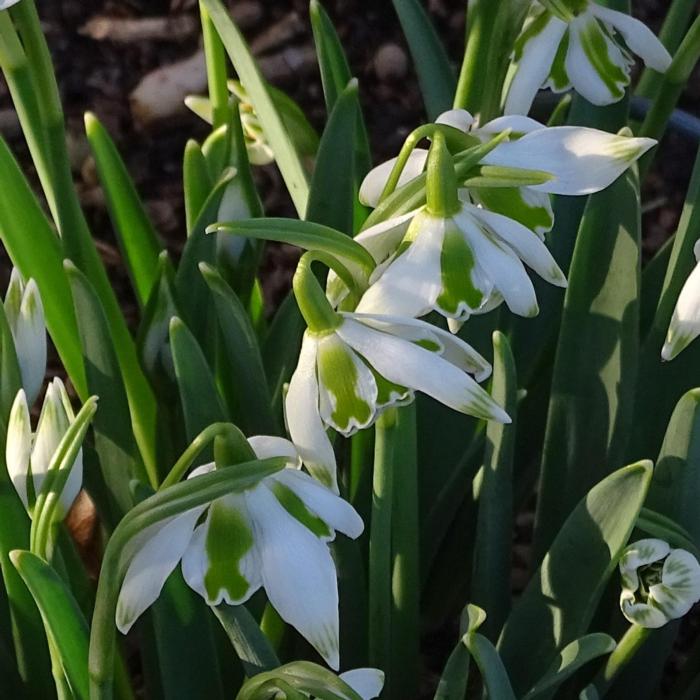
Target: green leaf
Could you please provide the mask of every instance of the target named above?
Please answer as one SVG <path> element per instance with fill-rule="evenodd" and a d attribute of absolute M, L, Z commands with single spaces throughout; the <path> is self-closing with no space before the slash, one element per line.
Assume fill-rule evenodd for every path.
<path fill-rule="evenodd" d="M 264 130 L 265 136 L 273 151 L 278 165 L 298 213 L 302 218 L 305 214 L 309 190 L 307 176 L 299 155 L 288 133 L 282 118 L 267 88 L 266 83 L 242 35 L 229 16 L 227 11 L 220 0 L 202 0 L 246 91 Z"/>
<path fill-rule="evenodd" d="M 329 119 L 321 140 L 312 180 L 306 215 L 306 220 L 328 226 L 351 236 L 353 232 L 354 205 L 356 193 L 353 163 L 355 149 L 356 129 L 359 112 L 357 81 L 350 81 L 338 98 Z"/>
<path fill-rule="evenodd" d="M 642 283 L 640 297 L 640 338 L 646 338 L 652 327 L 661 295 L 675 239 L 675 235 L 667 239 L 662 246 L 645 266 L 642 271 Z"/>
<path fill-rule="evenodd" d="M 30 591 L 41 613 L 47 634 L 57 649 L 63 669 L 73 694 L 77 700 L 89 700 L 88 657 L 88 625 L 70 591 L 55 571 L 44 561 L 28 551 L 15 550 L 10 555 L 13 563 Z"/>
<path fill-rule="evenodd" d="M 222 340 L 222 392 L 227 402 L 231 416 L 247 435 L 272 435 L 278 433 L 278 426 L 272 414 L 270 396 L 257 339 L 244 308 L 238 298 L 216 270 L 203 263 L 199 268 L 212 294 Z"/>
<path fill-rule="evenodd" d="M 522 694 L 534 685 L 547 671 L 561 649 L 586 633 L 601 596 L 633 529 L 651 481 L 652 463 L 645 461 L 620 469 L 592 488 L 566 520 L 532 580 L 514 607 L 506 623 L 498 646 L 516 692 Z"/>
<path fill-rule="evenodd" d="M 447 661 L 434 696 L 434 700 L 463 700 L 466 693 L 470 667 L 470 655 L 465 645 L 460 641 L 451 653 Z"/>
<path fill-rule="evenodd" d="M 570 510 L 595 482 L 623 464 L 634 411 L 634 393 L 637 376 L 640 272 L 640 218 L 639 185 L 635 169 L 631 169 L 608 189 L 590 198 L 583 217 L 573 256 L 557 348 L 543 453 L 535 546 L 538 561 L 551 543 Z"/>
<path fill-rule="evenodd" d="M 546 673 L 525 696 L 522 700 L 531 700 L 543 696 L 548 697 L 551 692 L 558 687 L 584 665 L 602 656 L 609 654 L 615 649 L 616 643 L 614 639 L 607 634 L 597 633 L 592 633 L 570 643 L 560 652 L 552 665 Z"/>
<path fill-rule="evenodd" d="M 226 413 L 205 356 L 191 332 L 179 318 L 175 317 L 170 321 L 170 344 L 185 422 L 188 441 L 192 440 L 205 428 L 213 423 L 226 421 Z"/>
<path fill-rule="evenodd" d="M 419 0 L 392 0 L 410 49 L 429 120 L 433 121 L 443 112 L 451 108 L 456 87 L 455 76 L 444 48 L 426 11 Z"/>
<path fill-rule="evenodd" d="M 123 257 L 130 276 L 137 300 L 142 308 L 146 304 L 157 273 L 157 260 L 162 247 L 154 228 L 150 221 L 133 182 L 115 145 L 105 128 L 93 114 L 87 113 L 85 117 L 86 134 L 96 163 L 99 177 L 107 199 L 107 204 Z"/>
<path fill-rule="evenodd" d="M 63 270 L 63 255 L 61 243 L 38 203 L 18 165 L 4 141 L 0 137 L 0 237 L 12 260 L 26 279 L 34 278 L 40 291 L 45 312 L 47 327 L 64 366 L 81 398 L 86 398 L 88 393 L 75 316 L 71 301 L 70 289 Z M 41 249 L 41 256 L 35 253 Z"/>
<path fill-rule="evenodd" d="M 487 697 L 502 700 L 516 700 L 508 675 L 498 652 L 491 642 L 481 634 L 470 632 L 464 636 L 463 641 L 474 659 L 481 673 Z"/>
<path fill-rule="evenodd" d="M 188 236 L 193 232 L 200 214 L 214 186 L 214 182 L 210 176 L 206 160 L 199 144 L 190 138 L 185 147 L 183 165 L 183 184 L 186 218 L 186 225 Z"/>
<path fill-rule="evenodd" d="M 511 593 L 510 580 L 513 521 L 513 463 L 516 428 L 515 423 L 506 426 L 491 420 L 486 427 L 486 442 L 479 499 L 476 539 L 473 558 L 474 566 L 471 597 L 475 604 L 489 612 L 484 631 L 487 637 L 496 640 L 510 608 Z M 491 395 L 515 421 L 517 410 L 517 380 L 513 357 L 507 338 L 498 331 L 493 335 L 494 355 L 494 364 Z"/>
<path fill-rule="evenodd" d="M 100 458 L 102 477 L 120 514 L 127 511 L 133 506 L 129 484 L 133 477 L 147 483 L 145 469 L 139 459 L 131 427 L 128 399 L 116 355 L 112 345 L 106 318 L 95 292 L 87 278 L 70 261 L 66 261 L 65 268 L 71 289 L 84 356 L 84 360 L 90 392 L 99 397 L 100 401 L 94 420 L 95 446 Z"/>

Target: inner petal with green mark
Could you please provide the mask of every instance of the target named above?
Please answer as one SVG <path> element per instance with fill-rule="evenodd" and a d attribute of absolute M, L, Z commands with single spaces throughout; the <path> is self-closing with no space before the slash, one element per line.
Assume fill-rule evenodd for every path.
<path fill-rule="evenodd" d="M 306 527 L 314 534 L 318 537 L 327 541 L 333 539 L 335 533 L 328 525 L 327 523 L 309 509 L 294 491 L 284 484 L 278 481 L 273 480 L 269 487 L 272 492 L 278 501 L 289 514 Z"/>
<path fill-rule="evenodd" d="M 254 538 L 243 508 L 236 507 L 236 501 L 243 496 L 234 496 L 214 501 L 209 509 L 205 542 L 205 548 L 208 561 L 208 567 L 204 574 L 203 583 L 209 601 L 218 601 L 223 597 L 231 602 L 245 600 L 254 585 L 250 575 L 246 571 L 246 557 L 253 554 Z"/>
<path fill-rule="evenodd" d="M 624 88 L 629 82 L 629 76 L 624 66 L 620 66 L 612 58 L 608 49 L 614 47 L 614 41 L 607 33 L 599 22 L 591 15 L 580 32 L 579 36 L 583 50 L 590 63 L 611 94 L 616 99 L 621 99 L 624 95 Z"/>
<path fill-rule="evenodd" d="M 483 188 L 469 191 L 476 201 L 488 210 L 508 217 L 517 221 L 541 236 L 552 229 L 554 222 L 554 217 L 550 202 L 549 195 L 524 188 Z"/>
<path fill-rule="evenodd" d="M 324 336 L 319 342 L 318 349 L 319 406 L 322 419 L 344 435 L 350 435 L 358 429 L 366 427 L 373 421 L 377 397 L 377 385 L 371 372 L 362 360 L 335 333 Z"/>
<path fill-rule="evenodd" d="M 567 30 L 560 44 L 554 59 L 547 84 L 554 92 L 562 92 L 568 90 L 571 86 L 565 64 L 566 60 L 566 56 L 569 46 L 570 36 Z"/>

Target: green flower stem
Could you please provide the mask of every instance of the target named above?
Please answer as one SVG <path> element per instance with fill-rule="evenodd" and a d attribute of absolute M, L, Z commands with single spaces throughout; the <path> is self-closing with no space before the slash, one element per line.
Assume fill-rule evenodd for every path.
<path fill-rule="evenodd" d="M 658 38 L 671 54 L 675 53 L 680 45 L 691 20 L 697 4 L 697 0 L 676 0 L 670 5 Z M 649 68 L 644 69 L 636 90 L 638 95 L 650 98 L 655 97 L 664 76 Z"/>
<path fill-rule="evenodd" d="M 613 652 L 608 658 L 605 666 L 594 681 L 594 684 L 600 695 L 601 698 L 612 684 L 617 675 L 632 659 L 642 646 L 649 636 L 652 630 L 633 623 L 628 629 Z"/>
<path fill-rule="evenodd" d="M 458 196 L 458 187 L 453 158 L 447 148 L 444 137 L 440 132 L 436 132 L 429 152 L 427 166 L 426 193 L 427 211 L 436 217 L 447 218 L 458 212 L 460 208 L 460 204 Z"/>
<path fill-rule="evenodd" d="M 207 71 L 209 95 L 212 106 L 212 125 L 214 130 L 222 126 L 229 124 L 231 115 L 229 100 L 227 60 L 225 50 L 218 34 L 203 3 L 199 3 L 203 37 L 203 41 Z"/>
<path fill-rule="evenodd" d="M 639 136 L 661 139 L 665 131 L 670 117 L 700 57 L 700 17 L 697 17 L 678 49 L 670 67 L 662 79 L 650 110 L 647 115 L 640 130 Z M 653 160 L 654 149 L 640 160 L 640 178 L 643 180 Z"/>
<path fill-rule="evenodd" d="M 124 555 L 131 541 L 147 528 L 171 517 L 211 502 L 230 493 L 251 488 L 262 479 L 283 469 L 286 463 L 284 457 L 250 462 L 225 469 L 219 469 L 186 482 L 176 484 L 165 490 L 157 493 L 136 506 L 124 517 L 112 534 L 104 554 L 97 590 L 89 648 L 90 700 L 111 700 L 113 693 L 113 682 L 116 640 L 115 619 L 118 597 L 129 562 Z"/>
<path fill-rule="evenodd" d="M 314 333 L 324 333 L 332 331 L 340 325 L 342 321 L 341 317 L 334 311 L 312 270 L 312 263 L 321 259 L 321 254 L 314 252 L 304 254 L 299 261 L 293 280 L 293 290 L 300 310 L 310 331 Z M 332 256 L 322 256 L 328 258 Z"/>
<path fill-rule="evenodd" d="M 369 553 L 369 662 L 372 667 L 389 669 L 392 654 L 391 618 L 392 614 L 392 518 L 394 461 L 397 445 L 397 410 L 392 408 L 383 413 L 377 421 L 375 429 L 375 443 L 372 508 Z M 385 688 L 385 698 L 391 698 L 391 680 L 389 676 Z"/>
<path fill-rule="evenodd" d="M 424 138 L 431 137 L 436 128 L 434 124 L 428 124 L 417 128 L 406 138 L 379 199 L 380 203 L 396 190 L 401 175 L 411 154 L 419 142 Z"/>

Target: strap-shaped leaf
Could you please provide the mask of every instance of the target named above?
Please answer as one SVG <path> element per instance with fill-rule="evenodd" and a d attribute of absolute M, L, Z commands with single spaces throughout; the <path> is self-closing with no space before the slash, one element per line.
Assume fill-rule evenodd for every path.
<path fill-rule="evenodd" d="M 85 117 L 86 135 L 96 162 L 98 174 L 106 196 L 109 212 L 132 283 L 138 301 L 142 307 L 146 304 L 157 273 L 157 260 L 162 248 L 157 235 L 125 165 L 115 145 L 107 131 L 94 114 L 88 113 Z"/>
<path fill-rule="evenodd" d="M 652 463 L 645 461 L 623 468 L 613 473 L 591 489 L 564 523 L 540 567 L 509 615 L 498 645 L 516 693 L 524 694 L 545 674 L 561 649 L 586 633 L 602 594 L 632 531 L 648 490 L 652 473 Z M 556 609 L 552 609 L 552 599 L 557 601 Z"/>
<path fill-rule="evenodd" d="M 477 632 L 470 632 L 464 636 L 463 641 L 474 659 L 481 673 L 485 691 L 487 697 L 503 700 L 516 700 L 507 672 L 497 650 L 487 638 Z"/>
<path fill-rule="evenodd" d="M 15 550 L 11 555 L 12 561 L 31 593 L 40 611 L 46 631 L 60 657 L 61 665 L 75 700 L 89 700 L 88 657 L 88 625 L 80 609 L 68 587 L 51 566 L 38 557 L 28 551 Z"/>
<path fill-rule="evenodd" d="M 220 0 L 202 0 L 247 93 L 263 128 L 266 137 L 274 153 L 278 165 L 299 215 L 303 217 L 306 210 L 309 189 L 307 176 L 298 153 L 286 130 L 283 120 L 268 90 L 264 79 L 242 35 L 229 16 L 227 11 Z"/>
<path fill-rule="evenodd" d="M 200 145 L 194 140 L 190 139 L 185 146 L 183 162 L 183 184 L 186 218 L 186 225 L 188 237 L 193 232 L 198 218 L 206 201 L 214 186 L 213 182 L 210 176 L 207 164 Z"/>
<path fill-rule="evenodd" d="M 419 0 L 393 0 L 393 4 L 398 16 L 412 55 L 429 121 L 433 121 L 443 112 L 451 108 L 456 88 L 456 80 L 444 48 L 426 11 Z"/>

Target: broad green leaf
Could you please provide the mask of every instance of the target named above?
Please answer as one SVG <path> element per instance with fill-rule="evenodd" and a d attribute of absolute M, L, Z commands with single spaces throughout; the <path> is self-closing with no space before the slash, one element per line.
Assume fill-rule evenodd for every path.
<path fill-rule="evenodd" d="M 434 121 L 442 112 L 451 109 L 456 86 L 455 76 L 444 48 L 426 11 L 419 0 L 392 0 L 410 49 L 429 120 Z"/>
<path fill-rule="evenodd" d="M 502 700 L 516 700 L 507 672 L 497 650 L 487 638 L 478 633 L 470 632 L 464 636 L 463 641 L 474 659 L 481 673 L 485 691 L 487 697 Z"/>
<path fill-rule="evenodd" d="M 662 362 L 660 354 L 675 306 L 682 288 L 696 263 L 693 249 L 700 236 L 700 153 L 696 160 L 683 211 L 673 243 L 653 322 L 641 350 L 639 379 L 636 394 L 636 413 L 628 455 L 642 455 L 657 454 L 662 442 L 665 428 L 677 403 L 684 393 L 697 385 L 695 371 L 700 361 L 700 343 L 693 343 L 671 362 Z"/>
<path fill-rule="evenodd" d="M 187 234 L 191 236 L 204 205 L 214 186 L 214 182 L 210 176 L 206 160 L 198 143 L 190 138 L 185 147 L 183 165 L 183 185 L 185 206 Z"/>
<path fill-rule="evenodd" d="M 202 0 L 231 60 L 241 82 L 245 88 L 264 130 L 265 136 L 273 151 L 278 165 L 299 215 L 303 217 L 306 210 L 309 189 L 307 176 L 297 151 L 287 132 L 285 125 L 255 61 L 242 35 L 229 16 L 227 10 L 219 0 Z"/>
<path fill-rule="evenodd" d="M 85 117 L 86 134 L 95 160 L 100 181 L 105 193 L 110 214 L 124 260 L 130 276 L 137 300 L 142 307 L 146 304 L 156 277 L 158 255 L 162 251 L 162 246 L 123 161 L 114 143 L 105 128 L 93 114 L 87 113 Z"/>
<path fill-rule="evenodd" d="M 640 272 L 640 216 L 639 186 L 635 170 L 631 169 L 608 189 L 590 198 L 583 217 L 572 261 L 557 348 L 543 453 L 535 545 L 537 560 L 546 551 L 570 510 L 595 482 L 623 464 L 634 411 L 634 393 L 637 376 Z"/>
<path fill-rule="evenodd" d="M 513 525 L 513 464 L 516 424 L 504 425 L 491 421 L 487 425 L 477 524 L 476 541 L 474 549 L 471 597 L 475 604 L 489 612 L 484 628 L 484 634 L 492 640 L 496 640 L 510 608 L 511 592 L 510 588 L 511 548 Z M 517 380 L 513 357 L 508 341 L 504 335 L 497 331 L 493 337 L 494 352 L 493 375 L 491 395 L 515 421 L 517 412 Z"/>
<path fill-rule="evenodd" d="M 592 633 L 570 643 L 560 652 L 552 665 L 545 674 L 525 696 L 522 700 L 533 700 L 541 696 L 549 697 L 550 693 L 576 672 L 580 668 L 586 664 L 602 656 L 609 654 L 615 649 L 616 641 L 608 635 L 600 633 Z"/>
<path fill-rule="evenodd" d="M 256 336 L 246 312 L 239 299 L 217 271 L 203 263 L 200 268 L 213 297 L 222 343 L 221 363 L 222 391 L 234 422 L 248 435 L 272 435 L 278 432 L 277 423 L 272 414 L 269 391 Z"/>
<path fill-rule="evenodd" d="M 86 398 L 88 393 L 75 316 L 71 302 L 70 289 L 63 270 L 63 255 L 61 242 L 43 212 L 4 140 L 0 139 L 0 237 L 10 257 L 25 278 L 34 278 L 41 294 L 45 312 L 47 327 L 65 368 L 81 398 Z M 41 256 L 35 253 L 41 249 Z"/>
<path fill-rule="evenodd" d="M 124 513 L 132 507 L 132 501 L 129 486 L 130 480 L 135 478 L 148 483 L 143 465 L 140 461 L 131 428 L 128 400 L 115 352 L 112 345 L 106 318 L 95 292 L 87 278 L 70 261 L 66 261 L 65 268 L 71 289 L 83 350 L 89 390 L 101 400 L 93 422 L 95 437 L 95 446 L 100 458 L 101 472 L 118 512 Z"/>
<path fill-rule="evenodd" d="M 179 389 L 188 440 L 194 439 L 201 431 L 212 423 L 226 421 L 226 413 L 205 356 L 191 332 L 179 318 L 175 317 L 170 322 L 170 342 L 176 377 Z"/>
<path fill-rule="evenodd" d="M 41 613 L 46 632 L 59 654 L 62 667 L 75 700 L 89 700 L 88 658 L 88 643 L 89 631 L 87 623 L 80 609 L 68 587 L 51 566 L 38 557 L 28 551 L 15 550 L 10 555 L 13 563 L 30 591 Z"/>
<path fill-rule="evenodd" d="M 321 140 L 312 180 L 306 215 L 308 221 L 328 226 L 351 236 L 353 232 L 354 204 L 356 195 L 355 176 L 353 164 L 355 148 L 356 129 L 359 113 L 357 82 L 353 80 L 345 88 L 339 96 L 331 113 Z"/>
<path fill-rule="evenodd" d="M 661 295 L 676 235 L 669 237 L 648 263 L 643 267 L 640 297 L 640 339 L 646 339 L 652 327 Z"/>
<path fill-rule="evenodd" d="M 516 693 L 525 693 L 545 674 L 563 648 L 586 633 L 610 577 L 615 572 L 618 559 L 627 543 L 648 490 L 652 474 L 652 463 L 645 461 L 623 468 L 613 473 L 591 489 L 564 523 L 536 573 L 509 615 L 498 645 Z"/>
<path fill-rule="evenodd" d="M 434 700 L 463 700 L 465 696 L 469 677 L 470 661 L 470 655 L 465 645 L 460 641 L 451 653 L 447 661 L 434 696 Z"/>

